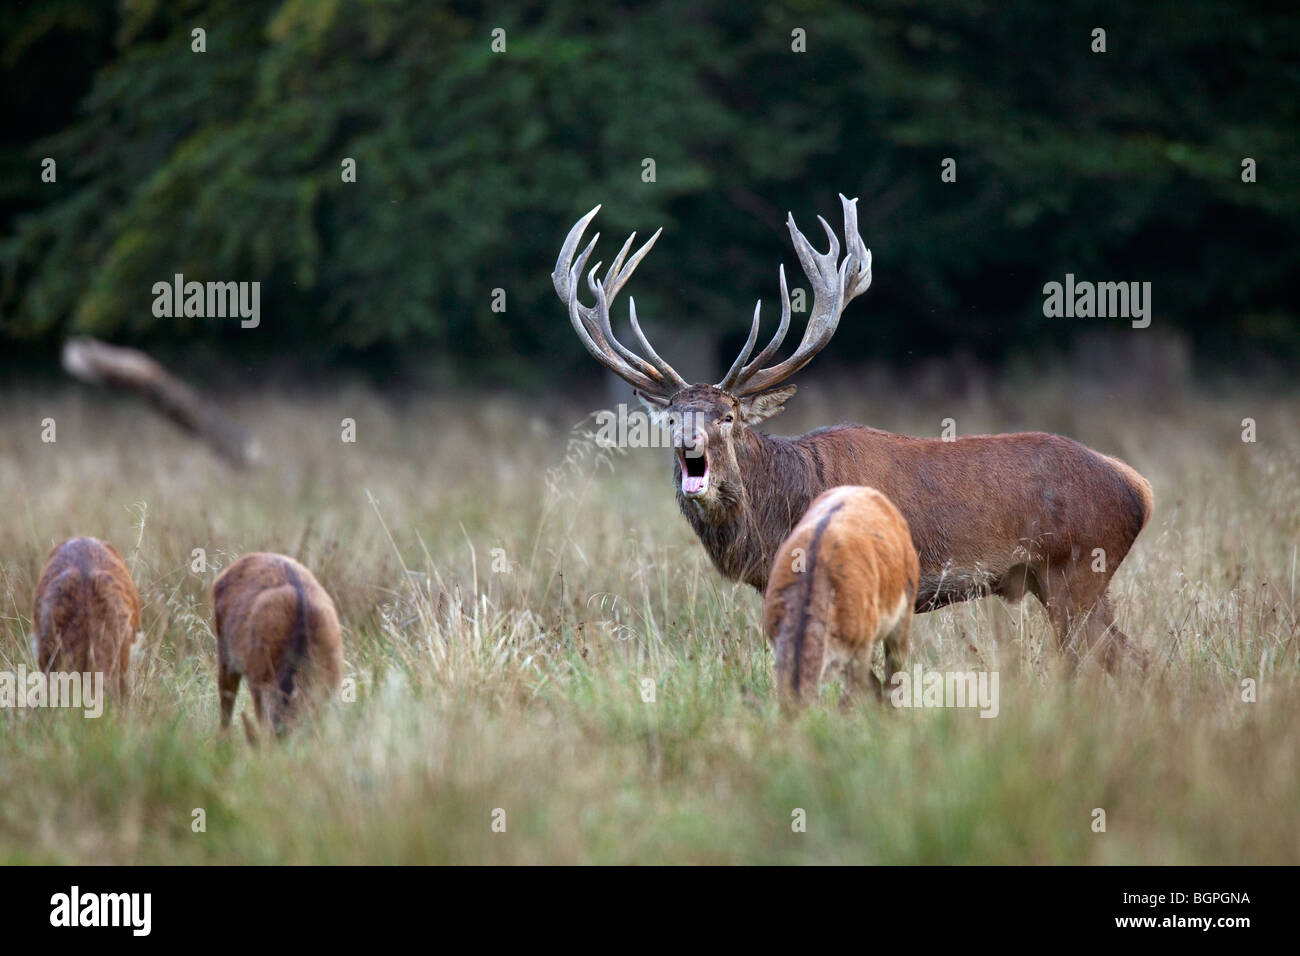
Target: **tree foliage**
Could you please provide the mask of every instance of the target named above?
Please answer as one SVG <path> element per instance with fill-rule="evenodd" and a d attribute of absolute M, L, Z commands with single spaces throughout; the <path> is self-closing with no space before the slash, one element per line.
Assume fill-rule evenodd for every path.
<path fill-rule="evenodd" d="M 799 274 L 783 223 L 788 209 L 812 237 L 818 212 L 838 226 L 836 192 L 860 196 L 862 231 L 875 256 L 876 287 L 845 316 L 836 355 L 938 353 L 966 347 L 990 357 L 1067 340 L 1087 323 L 1042 317 L 1042 285 L 1072 272 L 1084 279 L 1153 282 L 1154 319 L 1228 355 L 1297 350 L 1296 310 L 1287 285 L 1299 262 L 1300 164 L 1296 149 L 1300 16 L 1218 3 L 1114 5 L 956 0 L 942 4 L 651 0 L 618 7 L 569 1 L 502 5 L 378 0 L 215 0 L 189 3 L 131 2 L 106 15 L 99 3 L 57 2 L 6 10 L 2 67 L 19 123 L 0 140 L 5 237 L 0 244 L 0 342 L 50 343 L 75 330 L 121 341 L 384 362 L 422 356 L 465 374 L 538 375 L 583 359 L 548 279 L 567 226 L 598 201 L 606 262 L 629 231 L 666 230 L 629 289 L 651 321 L 737 337 L 760 295 L 773 322 L 778 261 Z M 227 319 L 154 317 L 152 285 L 178 272 L 188 279 L 261 281 L 263 326 L 253 335 Z M 42 157 L 58 160 L 57 183 L 39 182 Z M 1242 183 L 1242 158 L 1258 162 L 1258 183 Z M 957 182 L 941 181 L 943 158 L 956 159 Z M 1106 29 L 1106 53 L 1091 51 L 1093 28 Z M 195 27 L 206 30 L 206 53 L 190 50 Z M 341 181 L 343 159 L 356 160 L 356 183 Z M 496 288 L 506 290 L 506 312 L 490 308 Z M 505 29 L 505 53 L 491 49 L 495 28 Z M 806 53 L 792 50 L 794 30 L 806 31 Z M 655 160 L 655 182 L 642 181 L 644 159 Z"/>

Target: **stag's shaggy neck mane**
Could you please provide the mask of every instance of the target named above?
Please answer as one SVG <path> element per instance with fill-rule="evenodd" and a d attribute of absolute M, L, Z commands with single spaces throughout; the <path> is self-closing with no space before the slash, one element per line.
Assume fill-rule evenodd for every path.
<path fill-rule="evenodd" d="M 679 505 L 720 572 L 730 579 L 743 581 L 763 591 L 772 560 L 785 537 L 824 486 L 823 463 L 816 447 L 817 436 L 833 429 L 824 429 L 794 438 L 770 436 L 746 428 L 735 436 L 734 447 L 736 468 L 719 475 L 715 483 L 718 498 L 707 506 L 682 494 L 680 474 L 675 482 Z"/>

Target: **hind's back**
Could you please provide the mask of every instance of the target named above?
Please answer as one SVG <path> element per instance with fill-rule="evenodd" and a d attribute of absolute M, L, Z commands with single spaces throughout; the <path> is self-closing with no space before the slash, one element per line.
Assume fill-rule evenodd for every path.
<path fill-rule="evenodd" d="M 911 612 L 919 576 L 919 565 L 908 525 L 898 509 L 880 492 L 869 487 L 843 486 L 828 490 L 816 498 L 781 547 L 770 573 L 764 606 L 764 626 L 774 649 L 777 685 L 784 701 L 813 700 L 823 679 L 833 672 L 843 675 L 850 694 L 870 685 L 881 687 L 872 670 L 871 651 L 878 637 L 886 643 L 886 681 L 898 666 L 906 648 Z"/>
<path fill-rule="evenodd" d="M 63 542 L 50 553 L 37 582 L 33 619 L 40 668 L 47 671 L 101 671 L 112 677 L 124 673 L 130 646 L 140 626 L 140 598 L 125 563 L 114 547 L 92 537 L 78 537 Z"/>
<path fill-rule="evenodd" d="M 836 608 L 840 633 L 861 633 L 890 627 L 912 605 L 919 580 L 919 562 L 905 518 L 885 495 L 873 487 L 834 489 L 843 493 L 831 500 L 840 506 L 823 534 L 827 573 L 836 596 L 849 596 L 852 600 L 838 599 Z"/>
<path fill-rule="evenodd" d="M 306 647 L 323 683 L 335 687 L 342 676 L 341 629 L 333 601 L 308 568 L 288 556 L 258 551 L 241 557 L 218 576 L 213 587 L 214 615 L 218 637 L 234 668 L 254 682 L 269 682 L 278 674 L 285 653 L 291 650 L 300 622 Z"/>
<path fill-rule="evenodd" d="M 303 580 L 311 577 L 306 568 L 286 556 L 259 552 L 254 552 L 243 556 L 223 570 L 213 583 L 213 604 L 219 630 L 243 627 L 259 594 L 265 591 L 289 585 L 288 569 L 293 568 Z"/>

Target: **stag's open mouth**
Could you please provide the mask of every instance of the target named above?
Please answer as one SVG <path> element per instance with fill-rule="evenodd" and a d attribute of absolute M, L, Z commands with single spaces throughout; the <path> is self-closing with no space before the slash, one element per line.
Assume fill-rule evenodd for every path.
<path fill-rule="evenodd" d="M 677 449 L 681 470 L 681 488 L 684 495 L 691 497 L 703 495 L 708 489 L 709 469 L 707 452 L 702 448 L 685 449 L 680 447 Z"/>

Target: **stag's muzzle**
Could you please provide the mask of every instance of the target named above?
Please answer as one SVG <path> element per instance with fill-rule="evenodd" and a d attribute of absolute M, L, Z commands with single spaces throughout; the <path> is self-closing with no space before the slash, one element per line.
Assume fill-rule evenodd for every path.
<path fill-rule="evenodd" d="M 681 490 L 686 497 L 699 497 L 707 491 L 709 483 L 709 464 L 706 436 L 697 430 L 690 439 L 685 438 L 681 429 L 675 429 L 674 444 L 678 457 L 681 473 Z"/>

